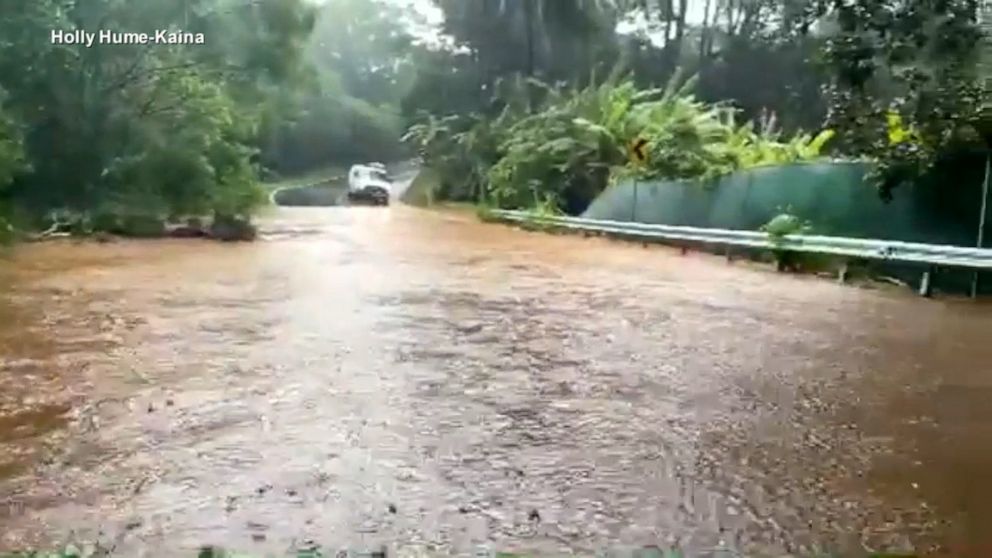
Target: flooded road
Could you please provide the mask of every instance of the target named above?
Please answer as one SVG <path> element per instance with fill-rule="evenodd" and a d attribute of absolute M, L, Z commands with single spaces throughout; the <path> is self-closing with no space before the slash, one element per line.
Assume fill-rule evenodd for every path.
<path fill-rule="evenodd" d="M 468 553 L 479 547 L 553 554 L 648 545 L 677 546 L 704 557 L 720 546 L 748 555 L 808 555 L 819 549 L 854 556 L 861 548 L 910 549 L 941 556 L 990 556 L 992 548 L 992 305 L 926 300 L 904 293 L 843 287 L 820 279 L 790 277 L 712 257 L 594 239 L 549 236 L 478 223 L 474 217 L 396 208 L 281 209 L 265 221 L 261 242 L 231 246 L 198 241 L 120 242 L 105 245 L 56 243 L 20 247 L 0 275 L 0 551 L 97 539 L 124 556 L 179 556 L 208 543 L 260 554 L 310 546 Z"/>

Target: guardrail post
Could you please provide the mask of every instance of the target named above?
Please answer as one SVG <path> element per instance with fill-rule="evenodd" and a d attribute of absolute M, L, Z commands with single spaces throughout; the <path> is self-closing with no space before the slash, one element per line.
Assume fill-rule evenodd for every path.
<path fill-rule="evenodd" d="M 635 177 L 633 184 L 633 202 L 631 208 L 631 222 L 636 222 L 638 198 L 638 182 Z"/>
<path fill-rule="evenodd" d="M 932 277 L 936 270 L 935 266 L 930 266 L 922 275 L 919 289 L 919 293 L 921 297 L 930 298 L 932 295 Z"/>
<path fill-rule="evenodd" d="M 986 222 L 989 191 L 989 185 L 990 173 L 992 173 L 992 155 L 987 155 L 986 162 L 982 193 L 981 211 L 979 219 L 977 239 L 977 248 L 983 248 L 984 232 Z M 977 298 L 980 288 L 981 274 L 981 270 L 974 270 L 971 286 L 971 298 Z"/>
<path fill-rule="evenodd" d="M 842 265 L 838 272 L 838 282 L 842 284 L 846 283 L 849 277 L 849 263 L 845 260 Z"/>

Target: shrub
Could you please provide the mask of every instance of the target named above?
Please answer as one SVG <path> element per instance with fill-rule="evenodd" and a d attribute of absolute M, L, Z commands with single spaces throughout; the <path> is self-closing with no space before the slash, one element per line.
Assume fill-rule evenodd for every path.
<path fill-rule="evenodd" d="M 501 84 L 495 104 L 501 107 L 497 115 L 457 115 L 440 118 L 428 114 L 408 130 L 404 140 L 415 145 L 426 162 L 442 175 L 442 196 L 479 201 L 484 196 L 501 208 L 522 208 L 538 206 L 552 196 L 560 210 L 573 214 L 580 213 L 610 183 L 626 177 L 673 179 L 709 179 L 748 167 L 817 159 L 834 132 L 830 131 L 784 138 L 770 118 L 758 127 L 751 123 L 736 124 L 734 110 L 722 105 L 706 105 L 691 94 L 696 80 L 682 80 L 677 74 L 664 89 L 640 90 L 632 80 L 615 71 L 606 81 L 580 89 L 553 88 L 529 79 Z M 647 141 L 648 160 L 642 166 L 628 160 L 627 146 L 637 138 Z M 541 97 L 540 107 L 532 112 L 526 109 L 530 99 Z"/>

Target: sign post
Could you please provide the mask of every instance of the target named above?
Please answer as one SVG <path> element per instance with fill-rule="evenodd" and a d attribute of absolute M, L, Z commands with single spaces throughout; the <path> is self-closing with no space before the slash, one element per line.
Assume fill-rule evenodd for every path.
<path fill-rule="evenodd" d="M 992 171 L 992 154 L 988 154 L 986 160 L 985 171 L 983 185 L 983 190 L 977 238 L 977 247 L 982 249 L 984 241 L 984 231 L 986 223 L 989 192 L 990 171 Z M 973 276 L 971 288 L 971 298 L 977 298 L 980 285 L 981 272 L 976 270 Z"/>
<path fill-rule="evenodd" d="M 640 166 L 645 165 L 648 161 L 648 153 L 646 149 L 649 145 L 648 140 L 639 137 L 632 140 L 628 145 L 628 153 L 630 161 Z"/>
<path fill-rule="evenodd" d="M 649 145 L 648 140 L 640 137 L 635 137 L 628 145 L 628 154 L 629 160 L 637 166 L 645 166 L 648 161 L 648 153 L 647 149 Z M 631 222 L 636 222 L 638 198 L 638 181 L 635 177 L 633 187 L 633 197 L 631 209 Z"/>
<path fill-rule="evenodd" d="M 636 222 L 636 216 L 638 197 L 638 181 L 635 177 L 633 187 L 633 202 L 631 208 L 631 222 Z"/>

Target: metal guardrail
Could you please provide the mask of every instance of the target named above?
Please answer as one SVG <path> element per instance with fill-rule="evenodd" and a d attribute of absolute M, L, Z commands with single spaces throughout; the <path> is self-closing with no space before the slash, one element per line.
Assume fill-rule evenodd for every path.
<path fill-rule="evenodd" d="M 526 212 L 518 211 L 494 210 L 493 215 L 498 219 L 509 222 L 532 223 L 588 232 L 598 232 L 654 240 L 683 241 L 752 248 L 833 255 L 878 260 L 923 264 L 931 266 L 954 267 L 982 270 L 992 269 L 992 249 L 986 249 L 896 241 L 808 235 L 791 235 L 775 237 L 763 232 L 702 228 L 586 219 L 575 217 L 541 216 Z"/>
<path fill-rule="evenodd" d="M 277 205 L 276 199 L 279 194 L 285 191 L 318 187 L 333 181 L 343 180 L 346 175 L 336 175 L 319 179 L 315 179 L 309 182 L 305 182 L 277 187 L 270 192 L 269 197 L 269 204 L 274 206 Z"/>

